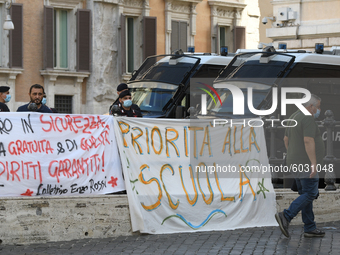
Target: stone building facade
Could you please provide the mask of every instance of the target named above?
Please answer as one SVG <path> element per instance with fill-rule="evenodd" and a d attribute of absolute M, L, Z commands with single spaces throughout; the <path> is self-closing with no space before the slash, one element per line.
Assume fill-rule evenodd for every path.
<path fill-rule="evenodd" d="M 259 22 L 260 13 L 258 1 L 249 0 L 90 0 L 12 0 L 13 4 L 10 10 L 15 27 L 11 32 L 1 30 L 1 50 L 0 85 L 7 85 L 11 87 L 12 100 L 8 105 L 11 111 L 16 111 L 17 107 L 29 101 L 28 90 L 31 85 L 37 83 L 44 85 L 47 98 L 47 105 L 56 108 L 62 113 L 105 114 L 108 110 L 109 106 L 116 97 L 116 88 L 119 83 L 129 80 L 133 71 L 139 67 L 147 56 L 158 54 L 168 54 L 180 48 L 186 52 L 189 46 L 194 46 L 196 52 L 207 52 L 220 53 L 220 46 L 228 46 L 229 52 L 233 52 L 238 48 L 256 48 L 259 40 Z M 3 22 L 6 13 L 5 0 L 0 0 L 0 12 Z"/>
<path fill-rule="evenodd" d="M 277 47 L 279 43 L 287 43 L 287 48 L 292 49 L 303 49 L 314 50 L 316 43 L 323 43 L 326 51 L 327 50 L 334 46 L 340 46 L 340 0 L 335 0 L 262 0 L 264 1 L 261 5 L 261 11 L 262 15 L 261 19 L 266 16 L 270 17 L 274 17 L 274 21 L 269 19 L 266 25 L 260 24 L 260 28 L 266 27 L 266 31 L 265 35 L 260 36 L 261 40 L 266 40 L 267 37 Z"/>

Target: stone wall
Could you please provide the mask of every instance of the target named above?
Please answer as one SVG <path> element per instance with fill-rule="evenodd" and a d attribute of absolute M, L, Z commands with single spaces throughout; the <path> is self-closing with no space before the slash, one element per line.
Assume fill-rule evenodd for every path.
<path fill-rule="evenodd" d="M 116 90 L 117 85 L 120 83 L 120 71 L 118 51 L 120 47 L 118 38 L 120 38 L 118 31 L 119 20 L 118 7 L 116 4 L 101 2 L 88 3 L 88 8 L 92 9 L 93 21 L 93 33 L 92 37 L 93 41 L 92 48 L 92 72 L 87 82 L 86 109 L 86 113 L 92 113 L 103 114 L 109 112 L 109 107 L 116 98 L 117 97 Z"/>
<path fill-rule="evenodd" d="M 244 2 L 248 5 L 247 6 L 244 11 L 244 17 L 246 15 L 243 20 L 244 27 L 245 25 L 246 27 L 246 48 L 249 49 L 257 49 L 257 48 L 259 41 L 260 34 L 259 33 L 259 19 L 260 15 L 259 2 L 261 1 L 248 0 Z"/>
<path fill-rule="evenodd" d="M 128 235 L 132 235 L 127 195 L 100 195 L 87 197 L 80 196 L 74 197 L 8 198 L 0 198 L 0 244 L 17 244 L 40 243 L 55 241 L 71 240 L 87 238 L 104 238 Z M 321 196 L 314 203 L 314 211 L 317 223 L 335 221 L 339 220 L 339 216 L 338 209 L 340 205 L 340 191 L 329 191 L 319 190 Z M 287 189 L 276 190 L 276 196 L 277 210 L 281 211 L 289 206 L 289 204 L 299 195 Z M 302 225 L 301 217 L 297 216 L 291 223 Z"/>
<path fill-rule="evenodd" d="M 287 49 L 305 49 L 314 51 L 315 43 L 324 43 L 325 50 L 330 50 L 332 46 L 339 46 L 340 40 L 339 35 L 340 29 L 339 25 L 340 21 L 339 17 L 340 5 L 340 1 L 336 0 L 332 0 L 322 1 L 318 0 L 314 1 L 292 1 L 272 0 L 270 5 L 261 5 L 263 13 L 270 13 L 270 9 L 272 9 L 270 16 L 276 17 L 276 21 L 270 22 L 269 20 L 266 31 L 266 37 L 270 38 L 274 43 L 274 47 L 277 47 L 278 43 L 281 42 L 287 43 Z M 290 8 L 291 13 L 295 12 L 295 16 L 290 14 L 291 19 L 287 21 L 286 19 L 282 20 L 285 15 L 281 16 L 280 13 L 286 13 L 285 8 Z M 259 36 L 263 39 L 263 34 Z"/>
<path fill-rule="evenodd" d="M 50 241 L 55 241 L 70 240 L 88 238 L 97 238 L 112 237 L 132 234 L 127 197 L 126 195 L 100 195 L 102 196 L 80 197 L 53 197 L 31 198 L 4 198 L 0 199 L 0 243 L 9 244 L 43 243 Z"/>

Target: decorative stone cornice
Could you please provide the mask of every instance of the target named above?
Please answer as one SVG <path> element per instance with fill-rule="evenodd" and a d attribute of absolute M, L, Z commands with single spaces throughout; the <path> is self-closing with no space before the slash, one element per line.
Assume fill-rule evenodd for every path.
<path fill-rule="evenodd" d="M 212 0 L 208 0 L 208 4 L 212 7 L 230 8 L 239 8 L 243 9 L 248 5 L 242 2 L 230 1 Z"/>
<path fill-rule="evenodd" d="M 192 12 L 196 12 L 196 5 L 201 2 L 203 1 L 201 0 L 166 0 L 165 7 L 165 11 L 170 11 L 185 12 L 189 13 Z"/>
<path fill-rule="evenodd" d="M 130 7 L 137 7 L 142 8 L 144 5 L 144 1 L 142 0 L 119 0 L 119 4 Z"/>
<path fill-rule="evenodd" d="M 230 9 L 221 8 L 217 8 L 216 13 L 217 16 L 222 17 L 230 18 L 234 18 L 234 11 Z"/>
<path fill-rule="evenodd" d="M 176 4 L 192 3 L 197 4 L 203 1 L 204 0 L 167 0 L 168 3 L 175 2 L 175 4 L 178 3 Z"/>
<path fill-rule="evenodd" d="M 119 2 L 119 0 L 94 0 L 94 2 L 103 3 L 107 3 L 118 4 Z"/>
<path fill-rule="evenodd" d="M 90 73 L 88 72 L 77 72 L 58 70 L 41 70 L 40 72 L 43 77 L 44 75 L 44 78 L 48 78 L 51 81 L 56 81 L 59 76 L 64 77 L 76 78 L 78 83 L 79 83 L 83 82 L 84 78 L 85 78 L 89 77 Z"/>
<path fill-rule="evenodd" d="M 45 0 L 46 4 L 47 5 L 52 6 L 56 8 L 70 9 L 74 9 L 78 7 L 81 2 L 82 4 L 83 0 Z"/>
<path fill-rule="evenodd" d="M 24 70 L 25 69 L 21 69 L 5 68 L 0 68 L 0 75 L 3 74 L 7 74 L 9 78 L 9 80 L 15 80 L 17 75 L 22 73 Z"/>
<path fill-rule="evenodd" d="M 166 12 L 171 11 L 181 13 L 186 13 L 197 14 L 196 11 L 196 5 L 202 1 L 203 0 L 166 0 L 165 6 L 165 10 Z"/>
<path fill-rule="evenodd" d="M 174 5 L 173 4 L 172 9 L 175 12 L 186 13 L 190 13 L 190 6 L 186 5 Z"/>

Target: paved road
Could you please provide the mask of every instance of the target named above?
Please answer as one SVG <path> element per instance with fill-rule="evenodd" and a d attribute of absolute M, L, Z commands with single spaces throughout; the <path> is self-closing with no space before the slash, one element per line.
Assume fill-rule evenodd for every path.
<path fill-rule="evenodd" d="M 278 227 L 268 227 L 245 229 L 241 229 L 230 231 L 204 232 L 174 234 L 158 235 L 137 235 L 125 237 L 98 239 L 86 239 L 63 242 L 54 242 L 42 244 L 36 244 L 20 246 L 10 245 L 0 245 L 0 254 L 13 254 L 17 255 L 22 254 L 80 254 L 160 254 L 164 255 L 171 254 L 185 254 L 189 255 L 198 254 L 255 254 L 261 254 L 265 255 L 278 254 L 332 254 L 336 255 L 340 254 L 340 221 L 318 224 L 318 227 L 323 229 L 326 233 L 325 238 L 304 238 L 302 226 L 290 226 L 290 230 L 291 238 L 285 238 L 281 233 Z"/>

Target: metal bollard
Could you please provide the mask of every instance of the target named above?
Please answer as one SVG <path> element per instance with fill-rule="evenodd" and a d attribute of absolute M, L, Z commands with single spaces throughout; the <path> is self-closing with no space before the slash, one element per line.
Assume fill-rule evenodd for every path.
<path fill-rule="evenodd" d="M 335 163 L 337 159 L 334 155 L 333 150 L 333 132 L 335 124 L 334 115 L 332 111 L 328 109 L 325 113 L 326 118 L 323 122 L 324 127 L 326 127 L 327 131 L 327 140 L 326 155 L 324 158 L 324 162 L 327 164 L 331 164 Z M 329 191 L 336 190 L 335 184 L 336 180 L 336 176 L 334 170 L 331 172 L 327 171 L 325 174 L 325 178 L 324 178 L 326 186 L 324 190 Z"/>

